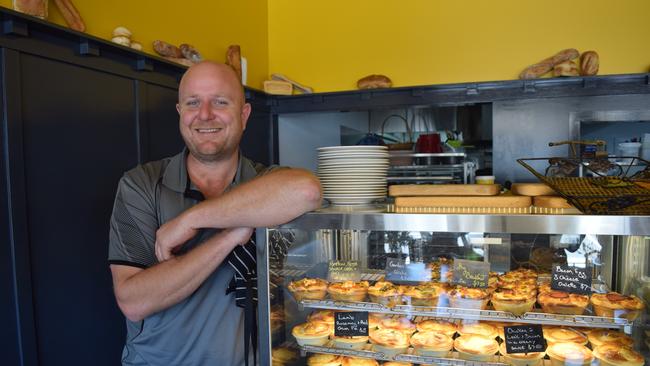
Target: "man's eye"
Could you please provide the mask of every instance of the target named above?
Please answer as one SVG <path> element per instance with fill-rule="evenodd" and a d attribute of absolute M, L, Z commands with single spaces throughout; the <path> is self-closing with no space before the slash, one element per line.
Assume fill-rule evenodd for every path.
<path fill-rule="evenodd" d="M 224 106 L 228 105 L 228 101 L 223 99 L 216 99 L 212 101 L 215 106 Z"/>
<path fill-rule="evenodd" d="M 190 100 L 185 103 L 186 106 L 191 107 L 195 107 L 199 105 L 199 102 L 195 100 Z"/>

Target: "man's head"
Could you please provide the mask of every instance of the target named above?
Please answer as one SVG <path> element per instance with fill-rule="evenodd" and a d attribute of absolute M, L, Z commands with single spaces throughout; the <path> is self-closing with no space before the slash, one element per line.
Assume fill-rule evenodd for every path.
<path fill-rule="evenodd" d="M 246 103 L 242 85 L 233 69 L 226 65 L 208 61 L 191 66 L 183 76 L 179 86 L 179 100 L 177 106 L 177 110 L 180 116 L 180 132 L 192 156 L 203 162 L 212 162 L 226 159 L 238 152 L 238 147 L 251 110 L 250 104 Z"/>

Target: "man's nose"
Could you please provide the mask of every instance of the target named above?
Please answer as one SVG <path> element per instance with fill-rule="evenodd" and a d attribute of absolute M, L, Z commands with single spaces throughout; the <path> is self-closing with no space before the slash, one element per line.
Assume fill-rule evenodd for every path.
<path fill-rule="evenodd" d="M 214 118 L 214 114 L 211 106 L 210 103 L 202 103 L 199 112 L 199 118 L 202 120 L 210 120 Z"/>

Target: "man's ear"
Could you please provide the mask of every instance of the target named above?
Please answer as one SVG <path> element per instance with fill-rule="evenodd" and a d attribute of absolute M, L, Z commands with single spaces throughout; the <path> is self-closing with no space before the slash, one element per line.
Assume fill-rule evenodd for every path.
<path fill-rule="evenodd" d="M 248 119 L 251 113 L 252 109 L 251 105 L 249 103 L 245 103 L 242 108 L 241 117 L 242 124 L 243 128 L 243 130 L 245 130 L 247 125 Z"/>
<path fill-rule="evenodd" d="M 176 109 L 179 115 L 181 114 L 181 108 L 179 103 L 176 104 Z"/>

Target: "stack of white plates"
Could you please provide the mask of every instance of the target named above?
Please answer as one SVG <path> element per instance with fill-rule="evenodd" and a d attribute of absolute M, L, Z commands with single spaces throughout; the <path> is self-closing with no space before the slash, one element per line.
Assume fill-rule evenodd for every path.
<path fill-rule="evenodd" d="M 322 184 L 324 198 L 334 205 L 359 205 L 368 204 L 385 198 L 387 193 L 387 172 L 389 164 L 389 155 L 386 146 L 378 146 L 359 145 L 355 146 L 335 146 L 318 148 L 318 175 Z"/>

